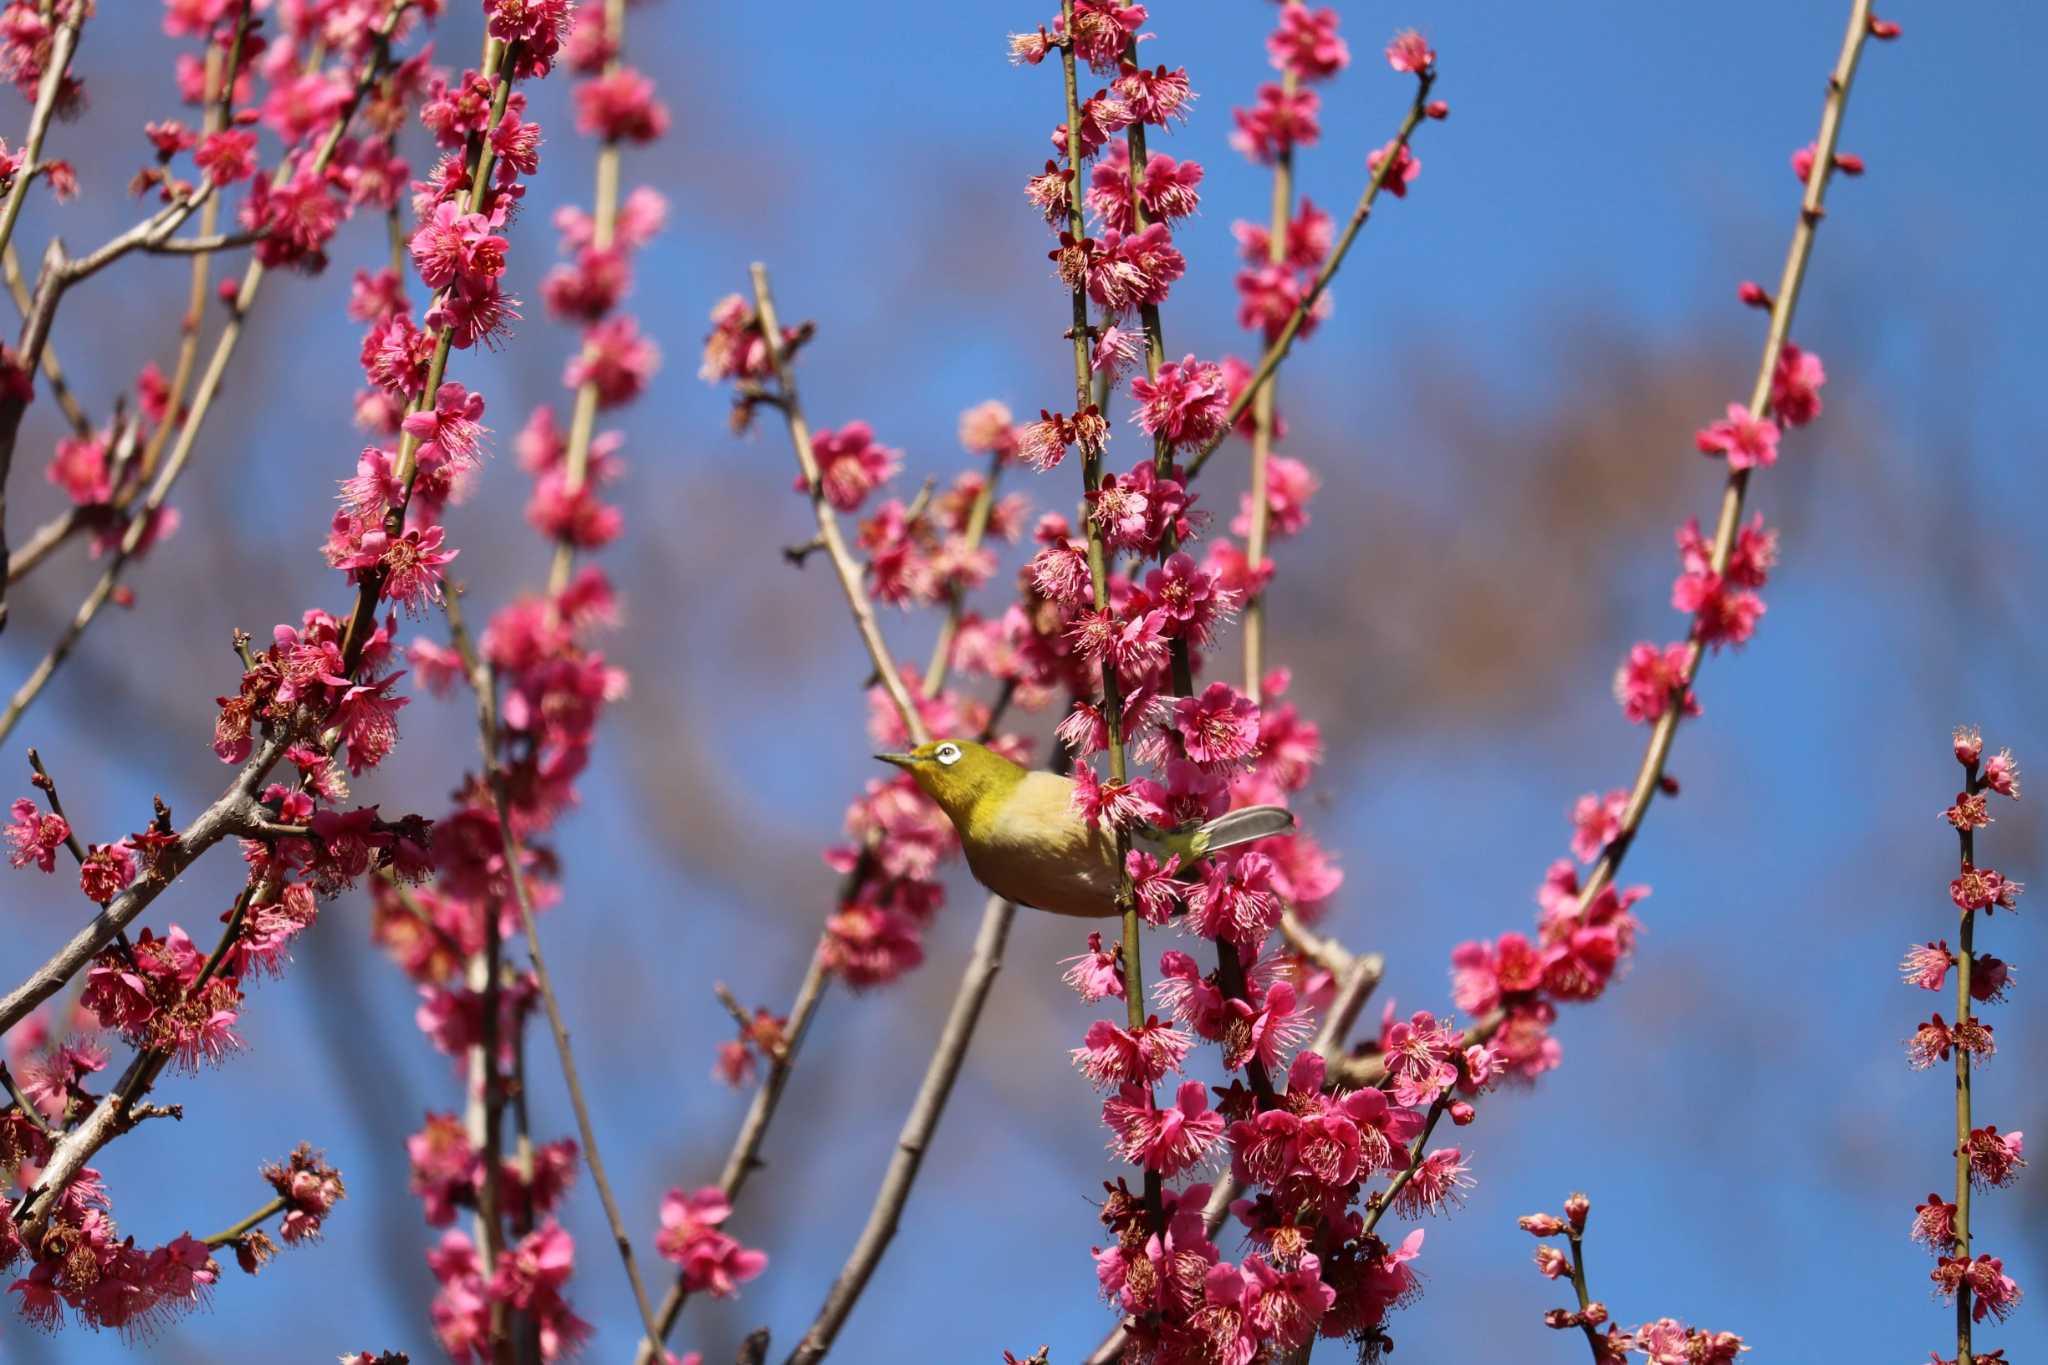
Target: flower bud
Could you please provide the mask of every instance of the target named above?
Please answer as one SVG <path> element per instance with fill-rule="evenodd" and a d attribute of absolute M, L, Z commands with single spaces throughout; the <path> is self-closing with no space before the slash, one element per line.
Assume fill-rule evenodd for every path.
<path fill-rule="evenodd" d="M 1543 1245 L 1538 1248 L 1535 1257 L 1535 1262 L 1539 1270 L 1546 1278 L 1554 1280 L 1566 1275 L 1569 1270 L 1569 1261 L 1564 1252 L 1555 1246 Z"/>
<path fill-rule="evenodd" d="M 1438 120 L 1447 119 L 1450 109 L 1448 102 L 1441 100 L 1434 100 L 1425 106 L 1425 115 L 1430 118 Z"/>
<path fill-rule="evenodd" d="M 1902 32 L 1902 27 L 1896 22 L 1881 19 L 1873 14 L 1868 18 L 1868 30 L 1871 37 L 1878 40 L 1889 41 L 1898 38 Z"/>
<path fill-rule="evenodd" d="M 1752 307 L 1768 310 L 1774 305 L 1771 297 L 1757 282 L 1744 280 L 1738 287 L 1738 296 L 1741 302 Z"/>
<path fill-rule="evenodd" d="M 1456 1126 L 1467 1126 L 1476 1119 L 1476 1110 L 1472 1104 L 1462 1100 L 1452 1102 L 1447 1111 Z"/>
<path fill-rule="evenodd" d="M 1975 766 L 1981 759 L 1983 744 L 1981 733 L 1975 726 L 1957 726 L 1953 733 L 1954 752 L 1958 762 L 1967 767 Z"/>
<path fill-rule="evenodd" d="M 1550 1213 L 1539 1213 L 1521 1216 L 1517 1221 L 1518 1226 L 1538 1238 L 1555 1236 L 1563 1232 L 1566 1226 L 1562 1219 Z"/>
<path fill-rule="evenodd" d="M 1590 1208 L 1590 1201 L 1584 1193 L 1574 1192 L 1566 1201 L 1564 1207 L 1566 1217 L 1574 1233 L 1583 1231 Z"/>

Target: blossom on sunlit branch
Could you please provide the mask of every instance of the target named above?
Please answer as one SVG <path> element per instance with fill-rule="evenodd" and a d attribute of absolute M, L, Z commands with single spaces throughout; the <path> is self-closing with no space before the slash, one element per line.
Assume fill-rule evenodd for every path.
<path fill-rule="evenodd" d="M 68 822 L 60 815 L 43 811 L 30 799 L 16 798 L 10 809 L 11 822 L 4 831 L 10 846 L 9 861 L 16 869 L 33 865 L 45 873 L 54 873 L 56 851 L 64 846 L 71 833 Z"/>
<path fill-rule="evenodd" d="M 1230 146 L 1257 163 L 1270 164 L 1287 152 L 1316 143 L 1320 137 L 1320 94 L 1308 86 L 1289 92 L 1276 81 L 1259 86 L 1254 107 L 1231 110 L 1237 128 L 1229 137 Z"/>
<path fill-rule="evenodd" d="M 1328 8 L 1312 11 L 1297 0 L 1289 0 L 1281 6 L 1276 27 L 1267 39 L 1267 49 L 1272 66 L 1305 82 L 1330 79 L 1350 63 L 1349 45 L 1337 34 L 1339 18 L 1336 10 Z"/>
<path fill-rule="evenodd" d="M 1657 722 L 1676 702 L 1685 715 L 1698 715 L 1701 709 L 1685 679 L 1690 650 L 1687 644 L 1679 642 L 1659 647 L 1648 642 L 1634 645 L 1615 676 L 1613 691 L 1627 718 L 1636 724 Z"/>
<path fill-rule="evenodd" d="M 767 1258 L 763 1252 L 746 1248 L 718 1229 L 732 1213 L 730 1199 L 714 1185 L 689 1193 L 673 1188 L 663 1198 L 660 1214 L 661 1227 L 656 1238 L 657 1253 L 680 1266 L 684 1284 L 690 1292 L 708 1292 L 717 1298 L 734 1297 L 740 1284 L 757 1277 L 766 1268 Z"/>
<path fill-rule="evenodd" d="M 1747 408 L 1739 403 L 1729 403 L 1725 417 L 1698 431 L 1695 437 L 1696 446 L 1703 454 L 1725 456 L 1732 471 L 1772 466 L 1777 461 L 1780 432 L 1777 424 L 1769 419 L 1752 416 Z"/>
<path fill-rule="evenodd" d="M 1397 72 L 1420 75 L 1435 64 L 1436 54 L 1421 33 L 1413 29 L 1407 29 L 1396 33 L 1384 52 L 1390 67 Z"/>
<path fill-rule="evenodd" d="M 1391 154 L 1392 162 L 1381 178 L 1382 189 L 1398 198 L 1405 198 L 1410 186 L 1419 174 L 1422 166 L 1420 159 L 1414 156 L 1407 143 L 1391 143 L 1368 154 L 1367 169 L 1376 176 Z"/>
<path fill-rule="evenodd" d="M 836 430 L 824 428 L 813 435 L 812 444 L 818 465 L 820 486 L 826 499 L 839 511 L 853 511 L 881 484 L 894 475 L 901 467 L 901 452 L 875 443 L 872 429 L 864 422 L 856 421 Z M 808 491 L 801 474 L 794 485 L 796 492 Z"/>
<path fill-rule="evenodd" d="M 1104 1103 L 1103 1119 L 1114 1135 L 1112 1146 L 1122 1159 L 1171 1178 L 1195 1166 L 1223 1139 L 1224 1117 L 1208 1106 L 1204 1084 L 1191 1080 L 1180 1085 L 1170 1105 L 1155 1107 L 1149 1094 L 1136 1086 L 1126 1086 Z"/>

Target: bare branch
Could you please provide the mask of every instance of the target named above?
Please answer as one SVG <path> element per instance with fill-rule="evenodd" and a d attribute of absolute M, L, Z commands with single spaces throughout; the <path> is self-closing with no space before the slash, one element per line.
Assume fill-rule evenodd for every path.
<path fill-rule="evenodd" d="M 761 333 L 780 389 L 788 429 L 817 520 L 819 538 L 835 569 L 859 633 L 875 667 L 877 678 L 895 705 L 914 744 L 928 743 L 931 737 L 882 636 L 862 581 L 863 574 L 847 547 L 831 504 L 826 500 L 808 425 L 797 397 L 765 266 L 757 262 L 750 268 Z"/>
<path fill-rule="evenodd" d="M 1015 907 L 998 897 L 989 898 L 974 947 L 920 1089 L 898 1137 L 896 1149 L 858 1241 L 809 1330 L 788 1359 L 788 1365 L 815 1365 L 829 1350 L 888 1247 L 947 1102 L 1001 961 Z"/>

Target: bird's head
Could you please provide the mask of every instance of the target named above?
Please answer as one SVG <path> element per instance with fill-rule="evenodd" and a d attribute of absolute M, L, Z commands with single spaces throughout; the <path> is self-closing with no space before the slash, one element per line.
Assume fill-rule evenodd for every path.
<path fill-rule="evenodd" d="M 1006 794 L 1026 773 L 1020 765 L 976 741 L 942 738 L 919 746 L 906 753 L 878 753 L 874 757 L 908 771 L 920 787 L 959 824 L 978 800 Z"/>

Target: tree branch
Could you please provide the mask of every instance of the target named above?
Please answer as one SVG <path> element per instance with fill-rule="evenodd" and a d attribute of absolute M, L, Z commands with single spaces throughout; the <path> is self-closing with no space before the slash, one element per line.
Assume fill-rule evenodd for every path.
<path fill-rule="evenodd" d="M 1410 108 L 1380 163 L 1372 173 L 1351 216 L 1321 269 L 1274 341 L 1267 348 L 1244 388 L 1233 402 L 1217 434 L 1199 448 L 1186 467 L 1191 480 L 1227 438 L 1256 395 L 1286 358 L 1297 335 L 1338 271 L 1360 230 L 1364 227 L 1384 183 L 1393 172 L 1428 109 L 1428 97 L 1437 75 L 1433 66 L 1418 74 L 1417 87 Z"/>
<path fill-rule="evenodd" d="M 899 1134 L 896 1151 L 871 1208 L 868 1221 L 811 1327 L 788 1359 L 788 1365 L 815 1365 L 830 1349 L 890 1243 L 958 1074 L 988 995 L 999 969 L 1015 909 L 1008 901 L 992 896 L 987 902 L 976 941 L 940 1037 L 912 1107 Z"/>

